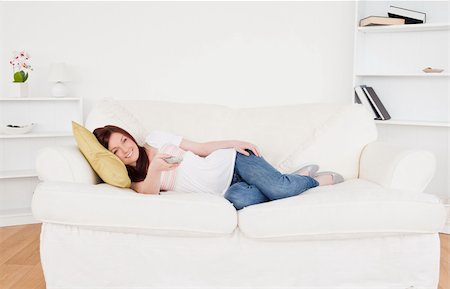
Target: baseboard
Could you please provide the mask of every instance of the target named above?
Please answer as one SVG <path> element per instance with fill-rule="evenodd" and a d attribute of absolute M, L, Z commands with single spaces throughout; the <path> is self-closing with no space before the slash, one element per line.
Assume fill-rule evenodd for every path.
<path fill-rule="evenodd" d="M 6 215 L 4 210 L 3 212 L 2 210 L 2 214 L 0 214 L 0 227 L 12 226 L 30 224 L 41 223 L 41 222 L 35 219 L 29 210 L 27 212 L 21 209 L 19 210 L 10 210 Z"/>
<path fill-rule="evenodd" d="M 446 223 L 444 227 L 440 233 L 449 234 L 450 234 L 450 199 L 447 199 L 443 200 L 444 205 L 446 209 L 447 215 L 447 219 Z"/>

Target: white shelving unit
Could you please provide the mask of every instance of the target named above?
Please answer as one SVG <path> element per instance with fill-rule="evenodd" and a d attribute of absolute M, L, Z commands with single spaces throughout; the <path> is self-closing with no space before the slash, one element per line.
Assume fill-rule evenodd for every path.
<path fill-rule="evenodd" d="M 2 102 L 3 101 L 9 101 L 18 102 L 22 101 L 26 102 L 37 101 L 46 101 L 55 102 L 60 101 L 65 102 L 70 101 L 74 101 L 78 102 L 80 99 L 81 98 L 63 97 L 59 98 L 53 97 L 33 97 L 19 98 L 13 97 L 15 98 L 8 97 L 4 97 L 6 98 L 0 98 Z"/>
<path fill-rule="evenodd" d="M 377 33 L 381 32 L 385 33 L 394 32 L 413 32 L 426 31 L 430 31 L 449 30 L 450 24 L 446 23 L 424 23 L 426 24 L 404 25 L 379 26 L 373 26 L 359 27 L 357 28 L 359 32 L 368 33 Z"/>
<path fill-rule="evenodd" d="M 38 182 L 37 173 L 34 168 L 36 155 L 41 148 L 51 145 L 73 144 L 74 142 L 71 130 L 71 120 L 82 123 L 82 98 L 53 98 L 45 97 L 31 98 L 0 98 L 0 122 L 2 126 L 10 124 L 24 124 L 35 123 L 33 131 L 26 134 L 0 134 L 0 226 L 5 226 L 36 223 L 31 213 L 31 200 L 34 189 Z"/>
<path fill-rule="evenodd" d="M 450 26 L 447 22 L 426 24 L 362 27 L 356 27 L 355 46 L 354 86 L 364 84 L 373 87 L 382 100 L 387 109 L 391 113 L 392 120 L 387 122 L 376 122 L 380 124 L 429 126 L 450 127 L 450 113 L 448 91 L 448 87 L 450 79 L 449 66 L 449 44 Z M 445 69 L 440 73 L 426 73 L 421 70 L 427 67 L 431 67 Z M 383 2 L 377 2 L 378 6 L 383 3 L 386 12 L 390 3 Z M 362 5 L 370 6 L 371 0 L 358 3 Z M 359 11 L 358 19 L 363 16 Z"/>
<path fill-rule="evenodd" d="M 384 121 L 376 120 L 375 122 L 380 125 L 397 125 L 416 126 L 435 127 L 450 127 L 450 123 L 446 122 L 442 122 L 422 121 L 411 121 L 405 120 L 401 121 L 391 120 Z"/>
<path fill-rule="evenodd" d="M 63 137 L 67 137 L 72 136 L 72 133 L 70 132 L 65 132 L 59 131 L 61 132 L 57 132 L 31 133 L 19 135 L 12 135 L 0 134 L 0 139 L 6 139 L 25 138 L 44 138 Z"/>
<path fill-rule="evenodd" d="M 450 198 L 449 162 L 450 124 L 450 22 L 449 1 L 358 1 L 356 5 L 354 59 L 354 86 L 362 84 L 373 87 L 391 116 L 389 121 L 376 121 L 380 141 L 405 146 L 425 149 L 434 153 L 437 160 L 437 168 L 435 177 L 425 191 L 443 198 Z M 358 27 L 360 19 L 370 16 L 386 16 L 390 5 L 401 7 L 427 13 L 427 23 L 406 25 L 384 26 Z M 426 73 L 421 70 L 427 67 L 445 69 L 440 73 Z"/>
<path fill-rule="evenodd" d="M 443 78 L 448 77 L 450 76 L 450 74 L 446 73 L 434 73 L 410 74 L 402 74 L 376 73 L 358 73 L 354 75 L 357 77 L 445 77 Z"/>

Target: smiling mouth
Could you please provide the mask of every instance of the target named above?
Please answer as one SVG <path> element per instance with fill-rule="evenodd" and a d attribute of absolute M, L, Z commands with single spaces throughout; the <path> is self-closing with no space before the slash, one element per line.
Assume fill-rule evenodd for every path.
<path fill-rule="evenodd" d="M 131 156 L 133 152 L 133 150 L 129 151 L 131 152 L 125 157 L 127 158 L 131 157 Z"/>

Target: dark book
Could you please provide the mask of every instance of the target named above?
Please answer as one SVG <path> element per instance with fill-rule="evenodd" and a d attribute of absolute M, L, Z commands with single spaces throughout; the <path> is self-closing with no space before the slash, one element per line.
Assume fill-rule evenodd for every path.
<path fill-rule="evenodd" d="M 375 110 L 382 120 L 387 120 L 391 118 L 389 114 L 379 98 L 372 87 L 368 87 L 364 85 L 361 86 L 367 97 L 372 104 L 375 109 Z"/>
<path fill-rule="evenodd" d="M 397 18 L 393 18 L 381 16 L 370 16 L 365 18 L 361 19 L 359 24 L 361 27 L 368 26 L 390 25 L 398 25 L 405 24 L 405 20 L 403 19 Z"/>
<path fill-rule="evenodd" d="M 361 86 L 357 86 L 353 89 L 355 89 L 355 103 L 362 104 L 364 108 L 369 111 L 372 115 L 374 119 L 379 120 L 381 120 L 381 118 L 376 111 L 376 110 L 369 101 Z"/>
<path fill-rule="evenodd" d="M 388 12 L 388 16 L 394 18 L 404 19 L 405 20 L 405 24 L 419 24 L 426 23 L 426 13 L 421 12 L 408 9 L 395 6 L 390 6 Z"/>

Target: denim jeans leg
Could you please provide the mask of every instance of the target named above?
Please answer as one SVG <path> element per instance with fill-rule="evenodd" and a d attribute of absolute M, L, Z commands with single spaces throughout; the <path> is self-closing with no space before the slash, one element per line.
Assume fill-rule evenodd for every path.
<path fill-rule="evenodd" d="M 265 196 L 271 200 L 280 199 L 297 195 L 311 188 L 318 186 L 319 184 L 316 180 L 308 176 L 304 176 L 293 174 L 282 174 L 274 168 L 266 161 L 262 157 L 258 157 L 249 151 L 251 156 L 246 156 L 237 152 L 235 167 L 236 171 L 245 182 L 258 188 Z"/>
<path fill-rule="evenodd" d="M 248 206 L 265 202 L 270 201 L 265 195 L 261 193 L 257 187 L 253 185 L 250 185 L 244 182 L 237 182 L 230 186 L 226 192 L 224 196 L 227 200 L 231 202 L 236 209 L 239 210 L 243 208 Z"/>

